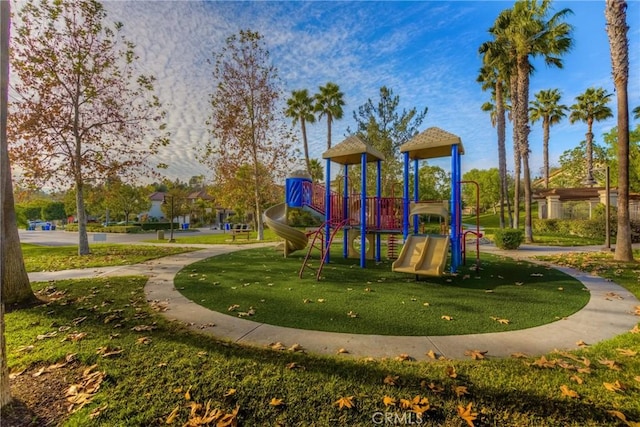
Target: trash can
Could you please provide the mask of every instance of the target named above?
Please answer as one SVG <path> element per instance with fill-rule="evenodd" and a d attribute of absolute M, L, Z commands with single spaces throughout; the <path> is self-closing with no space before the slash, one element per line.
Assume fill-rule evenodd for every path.
<path fill-rule="evenodd" d="M 165 239 L 164 234 L 164 230 L 160 229 L 162 230 L 157 230 L 157 240 L 163 240 Z"/>
<path fill-rule="evenodd" d="M 225 223 L 224 226 L 225 231 L 229 231 L 231 228 L 231 224 L 229 223 Z"/>
<path fill-rule="evenodd" d="M 182 225 L 182 229 L 185 230 L 187 230 L 189 228 L 189 224 L 187 223 L 183 223 Z"/>

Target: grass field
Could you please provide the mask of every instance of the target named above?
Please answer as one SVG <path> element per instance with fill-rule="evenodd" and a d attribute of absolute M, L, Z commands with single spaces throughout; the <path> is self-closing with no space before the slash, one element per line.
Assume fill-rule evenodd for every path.
<path fill-rule="evenodd" d="M 640 332 L 636 330 L 578 351 L 549 353 L 543 357 L 459 361 L 443 360 L 430 362 L 354 359 L 341 355 L 322 357 L 296 352 L 247 347 L 217 340 L 187 331 L 182 325 L 169 322 L 156 311 L 163 309 L 147 302 L 143 291 L 144 277 L 119 277 L 32 284 L 40 298 L 47 299 L 47 304 L 6 313 L 7 358 L 12 375 L 11 390 L 18 403 L 2 410 L 3 425 L 124 426 L 197 425 L 203 420 L 207 406 L 211 426 L 224 419 L 229 425 L 260 426 L 370 426 L 388 414 L 410 420 L 419 425 L 453 427 L 468 426 L 545 427 L 622 426 L 640 422 Z M 562 258 L 555 261 L 608 277 L 640 296 L 638 279 L 639 264 L 612 263 L 611 254 L 590 254 Z M 89 381 L 82 374 L 98 373 Z"/>
<path fill-rule="evenodd" d="M 317 282 L 312 272 L 301 279 L 297 276 L 302 263 L 301 254 L 283 260 L 281 253 L 267 248 L 235 252 L 192 264 L 176 276 L 175 285 L 186 297 L 210 309 L 234 316 L 251 314 L 251 320 L 276 325 L 323 331 L 386 335 L 449 335 L 492 332 L 529 328 L 554 321 L 574 313 L 587 303 L 589 296 L 580 282 L 558 271 L 534 264 L 483 254 L 480 271 L 464 265 L 460 274 L 426 278 L 416 281 L 415 276 L 392 272 L 390 260 L 379 263 L 370 262 L 366 269 L 359 268 L 359 260 L 343 258 L 334 253 L 331 264 L 324 267 L 322 280 Z"/>

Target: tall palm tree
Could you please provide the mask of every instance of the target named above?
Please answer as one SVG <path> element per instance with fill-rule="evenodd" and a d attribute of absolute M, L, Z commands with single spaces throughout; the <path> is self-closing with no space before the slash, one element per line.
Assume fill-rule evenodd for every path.
<path fill-rule="evenodd" d="M 314 182 L 322 182 L 324 179 L 324 169 L 319 159 L 311 159 L 310 163 L 311 167 L 311 172 L 310 174 L 313 181 Z"/>
<path fill-rule="evenodd" d="M 559 89 L 549 89 L 547 90 L 542 90 L 535 94 L 536 99 L 531 101 L 529 111 L 530 119 L 532 124 L 539 120 L 542 120 L 543 132 L 543 152 L 544 182 L 545 188 L 549 188 L 549 135 L 551 126 L 560 122 L 563 117 L 565 117 L 568 110 L 567 106 L 563 104 L 559 104 L 561 97 Z"/>
<path fill-rule="evenodd" d="M 328 82 L 325 86 L 319 86 L 319 93 L 315 94 L 315 112 L 319 113 L 319 119 L 326 115 L 327 123 L 327 149 L 331 149 L 331 133 L 333 120 L 343 118 L 343 110 L 342 108 L 345 104 L 344 99 L 344 95 L 340 90 L 338 85 L 332 82 Z"/>
<path fill-rule="evenodd" d="M 313 99 L 310 97 L 307 89 L 300 90 L 293 90 L 291 97 L 287 101 L 287 108 L 285 111 L 285 115 L 290 118 L 291 118 L 294 125 L 299 121 L 301 127 L 306 165 L 308 174 L 312 173 L 311 167 L 306 129 L 306 123 L 314 123 L 316 119 L 314 111 Z"/>
<path fill-rule="evenodd" d="M 609 40 L 612 63 L 613 78 L 617 96 L 617 118 L 618 140 L 617 144 L 618 174 L 618 224 L 616 245 L 614 259 L 618 261 L 633 261 L 629 209 L 629 115 L 628 98 L 629 54 L 627 34 L 629 28 L 626 22 L 626 9 L 627 5 L 624 0 L 606 0 L 605 6 L 606 28 Z"/>
<path fill-rule="evenodd" d="M 505 144 L 506 138 L 505 100 L 507 91 L 504 80 L 505 74 L 498 71 L 499 67 L 497 59 L 492 56 L 494 51 L 491 42 L 486 42 L 480 48 L 480 53 L 484 53 L 484 59 L 485 65 L 480 69 L 480 73 L 476 80 L 482 85 L 483 90 L 491 90 L 492 94 L 492 99 L 496 103 L 486 102 L 481 107 L 482 110 L 490 113 L 492 126 L 496 127 L 497 133 L 500 185 L 500 209 L 499 214 L 500 228 L 505 228 L 505 217 L 504 212 L 506 199 L 508 207 L 508 186 L 506 162 L 506 148 Z M 509 224 L 512 224 L 511 211 L 507 209 L 509 213 Z"/>
<path fill-rule="evenodd" d="M 640 106 L 638 106 L 633 109 L 634 119 L 640 119 Z"/>
<path fill-rule="evenodd" d="M 586 182 L 592 185 L 595 181 L 593 177 L 593 136 L 592 129 L 594 121 L 601 121 L 613 117 L 611 109 L 607 106 L 612 95 L 602 88 L 596 88 L 592 87 L 576 97 L 576 103 L 571 106 L 571 113 L 569 117 L 570 122 L 574 123 L 578 121 L 586 122 L 588 129 L 586 135 L 586 151 L 587 173 Z"/>
<path fill-rule="evenodd" d="M 529 57 L 542 56 L 547 65 L 562 68 L 562 61 L 560 56 L 568 51 L 572 45 L 571 33 L 572 29 L 571 25 L 563 21 L 568 14 L 572 13 L 570 9 L 563 9 L 548 18 L 551 10 L 551 0 L 523 0 L 515 3 L 511 12 L 506 14 L 506 27 L 500 27 L 502 37 L 506 37 L 515 52 L 516 78 L 515 91 L 512 95 L 512 103 L 514 115 L 514 134 L 516 138 L 522 161 L 525 202 L 525 240 L 528 244 L 533 241 L 531 207 L 532 203 L 531 178 L 529 163 L 529 146 L 528 137 L 530 129 L 528 124 L 529 84 L 532 68 Z"/>

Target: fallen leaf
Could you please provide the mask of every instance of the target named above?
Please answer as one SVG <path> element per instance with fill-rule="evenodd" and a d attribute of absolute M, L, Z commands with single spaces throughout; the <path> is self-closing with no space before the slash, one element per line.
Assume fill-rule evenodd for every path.
<path fill-rule="evenodd" d="M 144 336 L 137 339 L 136 342 L 138 344 L 142 344 L 147 345 L 151 343 L 152 341 L 153 340 L 149 337 Z"/>
<path fill-rule="evenodd" d="M 338 348 L 337 354 L 347 354 L 350 352 L 344 348 L 340 348 L 339 350 Z"/>
<path fill-rule="evenodd" d="M 234 311 L 241 307 L 237 304 L 234 304 L 228 307 L 228 311 Z"/>
<path fill-rule="evenodd" d="M 452 321 L 453 319 L 453 317 L 448 315 L 443 315 L 442 314 L 441 319 L 448 321 Z"/>
<path fill-rule="evenodd" d="M 287 350 L 294 352 L 304 352 L 304 348 L 299 344 L 295 343 Z"/>
<path fill-rule="evenodd" d="M 349 409 L 353 408 L 354 402 L 353 403 L 354 396 L 351 396 L 347 397 L 343 397 L 339 398 L 335 403 L 334 401 L 334 405 L 336 405 L 340 408 L 338 409 L 349 408 Z"/>
<path fill-rule="evenodd" d="M 513 358 L 528 358 L 529 356 L 524 353 L 520 352 L 514 352 L 516 353 L 512 353 L 511 356 Z"/>
<path fill-rule="evenodd" d="M 399 376 L 396 376 L 388 375 L 384 378 L 383 382 L 384 384 L 393 386 L 397 386 L 398 384 L 398 382 Z"/>
<path fill-rule="evenodd" d="M 304 367 L 300 365 L 295 362 L 292 362 L 288 364 L 287 363 L 286 368 L 293 370 L 294 369 L 306 370 L 305 369 Z"/>
<path fill-rule="evenodd" d="M 626 349 L 618 348 L 616 350 L 618 351 L 620 355 L 631 357 L 635 357 L 638 353 L 639 352 L 630 349 Z"/>
<path fill-rule="evenodd" d="M 189 386 L 189 387 L 185 393 L 184 396 L 185 400 L 189 401 L 191 400 L 190 389 L 191 391 L 191 386 Z"/>
<path fill-rule="evenodd" d="M 277 343 L 273 343 L 269 344 L 269 347 L 274 350 L 283 350 L 287 348 L 280 342 L 275 342 Z"/>
<path fill-rule="evenodd" d="M 582 378 L 576 375 L 574 375 L 569 378 L 572 381 L 576 382 L 578 384 L 582 384 L 583 382 Z"/>
<path fill-rule="evenodd" d="M 131 328 L 131 330 L 137 332 L 150 331 L 154 330 L 156 328 L 155 326 L 145 325 L 137 325 Z"/>
<path fill-rule="evenodd" d="M 54 331 L 44 334 L 37 335 L 37 339 L 40 340 L 42 340 L 54 337 L 57 335 L 57 331 Z"/>
<path fill-rule="evenodd" d="M 578 340 L 580 341 L 576 342 L 576 345 L 581 347 L 585 347 L 589 345 L 590 344 L 588 344 L 584 341 L 583 340 Z"/>
<path fill-rule="evenodd" d="M 452 366 L 447 366 L 445 370 L 446 374 L 451 378 L 456 378 L 457 376 L 457 374 L 455 368 Z"/>
<path fill-rule="evenodd" d="M 393 398 L 389 396 L 385 395 L 383 398 L 383 402 L 385 406 L 395 406 L 396 404 L 396 400 Z"/>
<path fill-rule="evenodd" d="M 396 356 L 395 360 L 402 361 L 415 361 L 415 358 L 405 353 L 399 354 L 401 355 Z"/>
<path fill-rule="evenodd" d="M 236 394 L 236 389 L 232 388 L 228 390 L 227 391 L 224 395 L 224 397 L 228 397 L 232 396 Z"/>
<path fill-rule="evenodd" d="M 636 334 L 640 333 L 640 324 L 636 324 L 629 332 Z"/>
<path fill-rule="evenodd" d="M 469 394 L 468 390 L 466 386 L 453 386 L 452 388 L 455 393 L 458 397 L 463 397 L 461 396 L 465 395 Z"/>
<path fill-rule="evenodd" d="M 270 406 L 272 406 L 276 407 L 284 405 L 284 401 L 282 399 L 276 398 L 272 398 L 270 402 L 269 403 Z"/>
<path fill-rule="evenodd" d="M 432 350 L 428 350 L 430 351 L 425 354 L 430 358 L 435 360 L 436 358 L 437 360 L 437 354 Z"/>
<path fill-rule="evenodd" d="M 319 303 L 323 303 L 326 302 L 326 299 L 322 298 L 321 298 L 317 299 L 318 304 Z"/>
<path fill-rule="evenodd" d="M 350 311 L 347 313 L 347 317 L 348 316 L 352 318 L 357 318 L 358 316 L 358 314 L 352 311 Z"/>
<path fill-rule="evenodd" d="M 432 392 L 436 393 L 440 393 L 444 391 L 444 388 L 441 386 L 432 382 L 428 385 L 428 387 Z"/>
<path fill-rule="evenodd" d="M 477 419 L 477 415 L 479 415 L 475 412 L 472 412 L 472 402 L 470 402 L 466 407 L 460 406 L 457 407 L 458 415 L 460 417 L 465 421 L 469 427 L 474 427 L 474 425 L 473 421 Z"/>
<path fill-rule="evenodd" d="M 563 396 L 566 396 L 572 398 L 579 398 L 579 394 L 573 390 L 569 389 L 566 385 L 562 385 L 560 388 L 561 391 Z"/>
<path fill-rule="evenodd" d="M 616 361 L 612 360 L 605 359 L 601 359 L 600 358 L 599 363 L 608 367 L 609 369 L 618 371 L 621 370 L 620 366 Z"/>
<path fill-rule="evenodd" d="M 480 360 L 485 358 L 484 354 L 485 355 L 488 351 L 472 350 L 466 350 L 464 354 L 470 357 L 474 360 Z"/>
<path fill-rule="evenodd" d="M 93 420 L 94 419 L 100 416 L 101 412 L 108 408 L 108 404 L 105 403 L 105 404 L 92 410 L 90 414 L 89 413 L 89 418 Z"/>
<path fill-rule="evenodd" d="M 616 392 L 623 391 L 625 388 L 623 384 L 618 380 L 617 380 L 613 383 L 611 383 L 603 382 L 603 386 L 608 390 L 612 392 Z"/>
<path fill-rule="evenodd" d="M 96 350 L 96 354 L 102 355 L 103 358 L 106 358 L 115 356 L 120 355 L 125 350 L 121 349 L 115 348 L 108 347 L 110 346 L 106 346 L 104 347 L 100 347 Z"/>
<path fill-rule="evenodd" d="M 176 406 L 171 413 L 170 413 L 165 421 L 166 424 L 172 424 L 175 420 L 178 414 L 180 407 L 178 406 Z"/>

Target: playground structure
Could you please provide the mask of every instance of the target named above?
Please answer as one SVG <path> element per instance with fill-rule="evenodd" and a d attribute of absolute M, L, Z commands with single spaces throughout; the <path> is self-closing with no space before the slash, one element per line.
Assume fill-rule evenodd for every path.
<path fill-rule="evenodd" d="M 301 277 L 306 268 L 311 268 L 309 260 L 311 251 L 315 248 L 320 249 L 322 256 L 319 267 L 314 268 L 319 279 L 323 265 L 330 262 L 330 247 L 335 237 L 342 231 L 344 258 L 360 256 L 360 268 L 365 268 L 367 259 L 381 260 L 381 236 L 386 233 L 395 245 L 395 235 L 402 234 L 404 241 L 401 251 L 393 265 L 393 270 L 418 275 L 442 275 L 450 248 L 451 252 L 450 272 L 455 272 L 464 261 L 465 241 L 468 232 L 462 233 L 461 214 L 461 156 L 465 152 L 459 137 L 436 127 L 432 127 L 422 132 L 400 147 L 404 159 L 403 180 L 403 197 L 381 197 L 381 163 L 384 159 L 384 155 L 356 136 L 352 136 L 326 151 L 323 156 L 326 161 L 326 185 L 313 183 L 309 177 L 302 175 L 289 177 L 286 181 L 286 201 L 265 211 L 265 224 L 286 241 L 283 248 L 286 256 L 293 251 L 305 249 L 311 242 L 300 273 Z M 413 176 L 418 177 L 419 160 L 451 156 L 451 197 L 449 201 L 420 201 L 418 179 L 413 179 L 414 189 L 410 192 L 410 171 L 413 165 Z M 322 226 L 313 232 L 305 233 L 286 224 L 287 207 L 308 208 L 325 217 Z M 419 216 L 423 214 L 441 216 L 445 221 L 440 235 L 419 235 Z M 343 194 L 330 189 L 331 163 L 343 165 Z M 349 193 L 349 165 L 361 165 L 361 194 Z M 375 161 L 377 174 L 375 196 L 367 196 L 367 164 Z M 479 229 L 472 234 L 480 236 Z"/>

